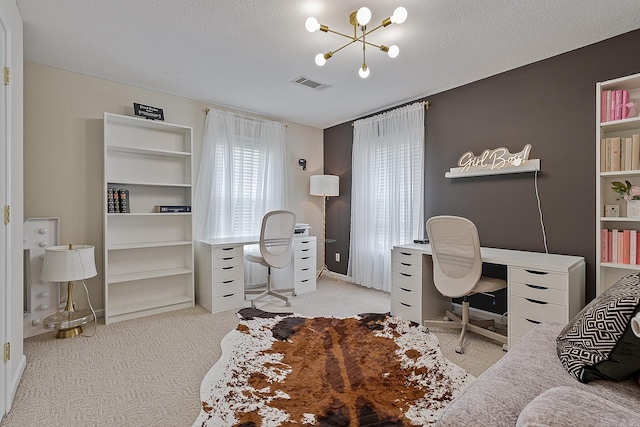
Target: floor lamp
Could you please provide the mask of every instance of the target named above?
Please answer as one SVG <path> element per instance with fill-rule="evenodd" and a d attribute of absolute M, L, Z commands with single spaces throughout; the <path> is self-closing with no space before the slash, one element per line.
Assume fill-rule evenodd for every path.
<path fill-rule="evenodd" d="M 322 240 L 323 254 L 322 261 L 323 265 L 317 276 L 318 279 L 323 271 L 327 271 L 335 280 L 339 279 L 326 267 L 326 198 L 329 196 L 339 196 L 339 177 L 334 175 L 312 175 L 310 178 L 310 195 L 318 196 L 322 196 L 323 200 L 323 219 Z"/>
<path fill-rule="evenodd" d="M 75 308 L 72 297 L 73 281 L 79 281 L 96 276 L 97 274 L 94 258 L 94 246 L 84 245 L 71 245 L 65 246 L 53 246 L 45 248 L 44 261 L 41 274 L 41 280 L 53 282 L 67 282 L 67 300 L 65 309 L 45 318 L 43 324 L 46 329 L 57 330 L 56 338 L 69 338 L 79 336 L 82 332 L 82 326 L 95 318 L 92 310 Z"/>

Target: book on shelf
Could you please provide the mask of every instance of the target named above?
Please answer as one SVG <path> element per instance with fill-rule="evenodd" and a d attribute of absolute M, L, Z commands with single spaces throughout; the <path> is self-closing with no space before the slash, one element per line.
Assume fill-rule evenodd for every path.
<path fill-rule="evenodd" d="M 630 264 L 630 230 L 623 230 L 622 233 L 623 233 L 623 237 L 622 246 L 621 245 L 623 256 L 621 261 L 625 264 Z"/>
<path fill-rule="evenodd" d="M 611 262 L 616 263 L 618 262 L 618 230 L 614 229 L 615 230 L 611 230 L 612 238 L 612 253 Z"/>
<path fill-rule="evenodd" d="M 122 213 L 130 213 L 129 191 L 129 190 L 123 188 L 119 188 L 121 189 L 118 189 L 118 196 L 120 204 L 120 208 L 119 212 Z"/>
<path fill-rule="evenodd" d="M 626 138 L 625 139 L 625 170 L 632 170 L 633 161 L 634 157 L 633 156 L 633 149 L 632 138 L 628 137 Z"/>
<path fill-rule="evenodd" d="M 606 229 L 602 229 L 601 232 L 601 262 L 609 262 L 608 249 L 609 245 L 608 244 L 609 241 L 608 236 L 608 230 Z"/>
<path fill-rule="evenodd" d="M 159 213 L 184 213 L 191 212 L 191 206 L 173 205 L 156 205 L 154 209 L 154 212 Z"/>
<path fill-rule="evenodd" d="M 613 107 L 614 109 L 614 120 L 618 120 L 622 119 L 622 90 L 616 90 L 615 93 L 615 99 Z"/>
<path fill-rule="evenodd" d="M 624 247 L 623 230 L 619 230 L 617 233 L 618 237 L 617 259 L 616 263 L 624 263 L 624 257 L 623 259 L 624 253 Z"/>
<path fill-rule="evenodd" d="M 608 104 L 607 97 L 610 96 L 610 91 L 602 91 L 601 93 L 600 116 L 600 122 L 604 122 L 608 121 L 607 116 L 607 108 Z"/>
<path fill-rule="evenodd" d="M 608 262 L 614 262 L 613 259 L 613 237 L 614 233 L 610 230 L 608 232 Z"/>
<path fill-rule="evenodd" d="M 107 191 L 107 212 L 110 213 L 115 213 L 115 208 L 113 192 L 115 190 L 112 188 L 108 188 Z"/>
<path fill-rule="evenodd" d="M 611 156 L 612 158 L 611 151 L 611 138 L 605 138 L 606 152 L 606 167 L 605 171 L 610 172 L 611 170 Z"/>
<path fill-rule="evenodd" d="M 601 262 L 605 262 L 632 265 L 640 265 L 640 231 L 629 229 L 624 230 L 608 229 L 601 229 Z"/>
<path fill-rule="evenodd" d="M 621 156 L 620 152 L 621 148 L 621 137 L 611 137 L 611 171 L 620 171 L 621 164 Z"/>
<path fill-rule="evenodd" d="M 630 230 L 630 264 L 637 264 L 637 230 Z"/>
<path fill-rule="evenodd" d="M 622 93 L 621 117 L 621 119 L 625 119 L 628 118 L 629 114 L 629 105 L 628 107 L 629 101 L 629 94 L 628 90 L 623 90 Z"/>

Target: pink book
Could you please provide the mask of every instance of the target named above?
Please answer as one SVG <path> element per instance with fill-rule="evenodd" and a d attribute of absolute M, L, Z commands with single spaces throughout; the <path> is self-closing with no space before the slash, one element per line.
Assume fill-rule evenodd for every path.
<path fill-rule="evenodd" d="M 627 105 L 629 102 L 629 94 L 628 90 L 623 90 L 622 93 L 622 102 L 621 115 L 621 119 L 625 119 L 628 118 L 629 111 L 629 107 Z"/>
<path fill-rule="evenodd" d="M 630 264 L 637 264 L 637 230 L 630 230 Z"/>
<path fill-rule="evenodd" d="M 616 263 L 618 262 L 618 230 L 613 229 L 615 230 L 610 231 L 612 232 L 612 253 L 611 262 Z"/>
<path fill-rule="evenodd" d="M 609 254 L 609 247 L 608 243 L 609 239 L 609 233 L 607 229 L 602 229 L 601 232 L 601 262 L 608 262 L 609 258 L 608 256 Z"/>
<path fill-rule="evenodd" d="M 614 261 L 613 252 L 613 242 L 614 230 L 609 230 L 608 235 L 608 262 L 616 262 Z"/>
<path fill-rule="evenodd" d="M 630 264 L 630 230 L 623 230 L 623 242 L 622 251 L 623 255 L 622 262 L 625 264 Z"/>
<path fill-rule="evenodd" d="M 622 90 L 617 90 L 615 91 L 614 112 L 614 120 L 620 120 L 622 117 Z"/>
<path fill-rule="evenodd" d="M 606 122 L 607 120 L 607 100 L 608 92 L 610 91 L 602 91 L 601 96 L 600 117 L 601 122 Z"/>
<path fill-rule="evenodd" d="M 636 250 L 636 264 L 640 264 L 640 251 L 638 250 Z M 637 233 L 637 239 L 636 248 L 640 248 L 640 233 Z"/>
<path fill-rule="evenodd" d="M 624 257 L 623 259 L 624 253 L 624 242 L 623 231 L 621 230 L 619 231 L 618 232 L 618 250 L 617 263 L 623 263 Z"/>
<path fill-rule="evenodd" d="M 608 113 L 608 120 L 606 121 L 610 121 L 614 120 L 615 116 L 615 91 L 610 91 L 609 95 L 608 108 L 607 115 Z"/>

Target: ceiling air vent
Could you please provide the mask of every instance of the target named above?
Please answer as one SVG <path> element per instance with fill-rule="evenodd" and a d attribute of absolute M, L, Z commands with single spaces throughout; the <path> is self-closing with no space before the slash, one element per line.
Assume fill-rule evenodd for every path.
<path fill-rule="evenodd" d="M 321 91 L 330 87 L 330 85 L 326 84 L 324 84 L 311 80 L 306 77 L 302 76 L 300 76 L 291 81 L 291 82 L 297 84 L 305 86 L 316 90 L 317 91 Z"/>

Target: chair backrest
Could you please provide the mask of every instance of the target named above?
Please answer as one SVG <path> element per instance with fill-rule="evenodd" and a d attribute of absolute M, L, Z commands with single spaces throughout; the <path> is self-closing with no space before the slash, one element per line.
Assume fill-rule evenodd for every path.
<path fill-rule="evenodd" d="M 482 270 L 482 262 L 479 239 L 477 229 L 471 221 L 465 218 L 453 216 L 436 216 L 428 219 L 426 226 L 432 251 L 434 284 L 440 293 L 448 297 L 459 297 L 470 294 L 481 276 Z"/>
<path fill-rule="evenodd" d="M 266 263 L 275 268 L 282 268 L 286 266 L 291 262 L 293 238 L 296 220 L 296 213 L 285 210 L 277 210 L 266 213 L 263 218 L 259 244 L 261 254 Z"/>

